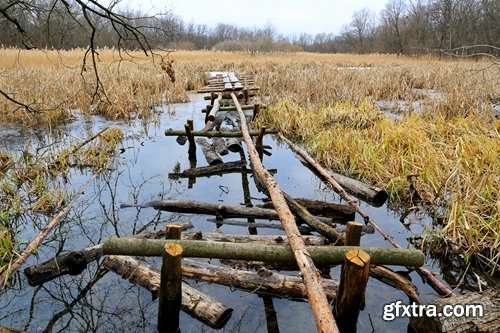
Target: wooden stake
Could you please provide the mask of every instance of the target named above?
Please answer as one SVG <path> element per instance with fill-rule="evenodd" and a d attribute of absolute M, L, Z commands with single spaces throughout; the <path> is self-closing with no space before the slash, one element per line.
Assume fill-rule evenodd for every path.
<path fill-rule="evenodd" d="M 352 221 L 347 223 L 347 225 L 345 243 L 346 246 L 359 246 L 360 244 L 361 234 L 363 227 L 362 223 Z"/>
<path fill-rule="evenodd" d="M 181 239 L 181 233 L 183 229 L 184 229 L 182 225 L 174 224 L 167 224 L 166 227 L 166 233 L 165 238 L 168 239 Z"/>
<path fill-rule="evenodd" d="M 351 332 L 355 331 L 361 305 L 364 298 L 365 291 L 369 276 L 370 260 L 369 254 L 359 249 L 356 249 L 346 252 L 345 262 L 342 268 L 341 278 L 336 303 L 336 318 L 342 332 Z"/>
<path fill-rule="evenodd" d="M 164 247 L 163 260 L 161 271 L 160 289 L 159 296 L 158 323 L 158 332 L 162 333 L 165 332 L 179 332 L 179 319 L 182 297 L 182 293 L 181 286 L 182 282 L 181 259 L 183 251 L 182 247 L 180 245 L 173 243 L 166 243 Z"/>

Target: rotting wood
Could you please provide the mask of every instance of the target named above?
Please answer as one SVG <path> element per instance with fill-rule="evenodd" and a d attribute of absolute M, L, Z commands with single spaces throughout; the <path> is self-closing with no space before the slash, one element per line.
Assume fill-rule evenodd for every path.
<path fill-rule="evenodd" d="M 314 229 L 322 235 L 328 239 L 334 242 L 338 245 L 342 245 L 344 242 L 342 234 L 333 228 L 329 225 L 321 221 L 308 212 L 308 210 L 294 200 L 291 196 L 284 192 L 283 191 L 283 195 L 289 205 L 291 210 L 299 216 L 308 225 Z"/>
<path fill-rule="evenodd" d="M 288 240 L 286 236 L 274 235 L 235 235 L 225 234 L 218 232 L 184 232 L 182 235 L 182 239 L 189 240 L 199 240 L 223 242 L 240 243 L 256 243 L 266 245 L 280 245 L 287 244 Z M 326 245 L 325 239 L 323 237 L 315 236 L 303 235 L 304 243 L 309 246 L 321 246 Z"/>
<path fill-rule="evenodd" d="M 217 153 L 223 156 L 227 155 L 229 152 L 224 138 L 213 138 L 213 143 L 212 145 Z"/>
<path fill-rule="evenodd" d="M 182 271 L 184 276 L 211 283 L 215 283 L 249 291 L 259 293 L 271 294 L 289 298 L 307 298 L 307 292 L 301 277 L 281 274 L 262 268 L 257 271 L 252 271 L 235 269 L 220 265 L 218 266 L 187 259 L 183 259 L 182 264 Z M 338 288 L 338 283 L 330 279 L 322 279 L 323 286 L 328 299 L 334 299 Z"/>
<path fill-rule="evenodd" d="M 385 266 L 375 265 L 370 266 L 370 275 L 380 281 L 394 288 L 402 291 L 409 297 L 410 301 L 421 304 L 421 300 L 420 300 L 416 286 L 408 279 L 395 272 Z"/>
<path fill-rule="evenodd" d="M 207 114 L 207 120 L 210 121 L 215 121 L 216 115 L 219 110 L 221 99 L 222 101 L 222 94 L 219 94 L 219 95 L 214 101 L 212 108 Z"/>
<path fill-rule="evenodd" d="M 180 244 L 183 248 L 183 257 L 190 257 L 229 259 L 252 260 L 289 263 L 294 261 L 294 253 L 290 246 L 292 239 L 288 236 L 289 244 L 285 245 L 266 245 L 247 243 L 209 242 L 193 240 L 168 240 L 168 242 Z M 420 267 L 424 264 L 424 254 L 419 250 L 398 249 L 379 247 L 320 246 L 319 246 L 308 246 L 307 249 L 311 258 L 319 265 L 331 265 L 343 263 L 346 252 L 352 249 L 361 249 L 369 254 L 373 264 L 396 265 Z M 146 256 L 161 256 L 166 240 L 121 238 L 110 238 L 103 243 L 103 254 Z M 298 239 L 304 243 L 302 237 L 298 235 Z"/>
<path fill-rule="evenodd" d="M 218 211 L 222 217 L 226 218 L 230 217 L 245 218 L 249 217 L 273 220 L 276 220 L 280 218 L 277 210 L 254 207 L 248 207 L 231 205 L 207 203 L 203 202 L 188 200 L 161 200 L 140 204 L 121 204 L 120 207 L 123 208 L 135 207 L 144 208 L 150 207 L 159 210 L 182 213 L 216 215 Z M 316 217 L 321 221 L 325 223 L 332 223 L 332 218 Z"/>
<path fill-rule="evenodd" d="M 410 316 L 410 325 L 418 332 L 423 333 L 430 332 L 459 333 L 474 332 L 493 333 L 500 332 L 500 294 L 492 290 L 480 293 L 476 292 L 467 293 L 450 298 L 441 298 L 429 303 L 436 306 L 436 314 L 442 314 L 445 306 L 451 306 L 459 310 L 467 309 L 470 313 L 459 316 L 454 316 L 448 317 L 444 315 L 434 315 L 428 306 L 421 316 Z M 393 305 L 392 312 L 386 316 L 391 316 L 397 313 Z M 388 317 L 389 321 L 392 318 Z"/>
<path fill-rule="evenodd" d="M 302 198 L 293 198 L 296 202 L 307 209 L 311 214 L 319 216 L 330 217 L 338 217 L 340 212 L 344 217 L 342 220 L 353 220 L 356 212 L 355 209 L 348 205 L 332 203 L 318 200 L 314 200 Z M 264 208 L 274 208 L 271 201 L 267 201 L 260 205 L 257 205 L 257 207 Z"/>
<path fill-rule="evenodd" d="M 212 297 L 193 288 L 188 283 L 182 283 L 182 292 L 181 309 L 193 317 L 201 321 L 211 327 L 217 329 L 224 327 L 231 317 L 233 309 L 227 307 Z M 145 263 L 141 263 L 137 259 L 126 256 L 108 256 L 103 262 L 103 266 L 107 269 L 114 272 L 123 278 L 148 290 L 156 297 L 157 297 L 160 286 L 160 274 L 156 269 Z"/>
<path fill-rule="evenodd" d="M 59 255 L 44 262 L 30 266 L 23 270 L 29 284 L 33 286 L 41 285 L 58 277 L 69 274 L 70 275 L 77 275 L 82 273 L 89 263 L 96 260 L 102 256 L 102 244 L 99 244 L 76 251 L 67 252 Z M 146 231 L 128 237 L 135 238 L 160 238 L 165 236 L 165 230 L 162 229 L 154 232 Z M 194 227 L 191 222 L 180 223 L 184 231 Z"/>
<path fill-rule="evenodd" d="M 246 163 L 239 160 L 235 161 L 227 162 L 210 166 L 206 166 L 195 168 L 190 168 L 178 173 L 169 173 L 167 178 L 172 179 L 185 178 L 194 176 L 195 177 L 208 177 L 216 175 L 221 175 L 227 173 L 236 172 L 240 172 L 242 168 L 246 167 Z"/>
<path fill-rule="evenodd" d="M 157 326 L 158 332 L 162 333 L 179 332 L 180 315 L 182 296 L 182 288 L 181 290 L 182 278 L 181 261 L 183 250 L 179 244 L 173 243 L 166 243 L 164 246 L 163 258 L 160 277 L 160 287 L 158 297 L 159 301 L 158 308 L 158 317 Z"/>
<path fill-rule="evenodd" d="M 282 224 L 269 223 L 249 222 L 229 220 L 225 219 L 221 220 L 213 219 L 207 219 L 208 222 L 215 223 L 220 226 L 225 225 L 241 226 L 244 227 L 253 228 L 276 229 L 283 230 Z M 309 234 L 314 230 L 307 226 L 298 226 L 299 232 L 302 234 Z"/>
<path fill-rule="evenodd" d="M 394 248 L 401 248 L 401 246 L 374 221 L 343 188 L 330 174 L 305 151 L 290 141 L 281 133 L 279 133 L 279 137 L 288 144 L 290 148 L 304 159 L 320 173 L 330 184 L 337 193 L 350 205 L 359 213 L 364 220 L 365 224 L 371 224 Z M 418 267 L 417 272 L 442 296 L 452 296 L 454 295 L 452 290 L 437 279 L 433 273 L 424 267 Z"/>
<path fill-rule="evenodd" d="M 0 273 L 0 291 L 7 285 L 10 276 L 16 272 L 39 246 L 46 237 L 53 229 L 67 214 L 77 200 L 84 192 L 101 172 L 99 169 L 95 174 L 90 177 L 85 184 L 80 187 L 71 200 L 67 203 L 65 207 L 57 213 L 47 225 L 28 245 L 6 270 Z"/>
<path fill-rule="evenodd" d="M 229 151 L 234 152 L 239 152 L 243 151 L 243 148 L 241 144 L 241 140 L 237 138 L 228 138 L 227 141 L 227 146 Z"/>
<path fill-rule="evenodd" d="M 289 244 L 293 252 L 296 261 L 302 274 L 307 291 L 309 301 L 315 320 L 318 332 L 338 332 L 338 329 L 321 282 L 321 278 L 301 238 L 296 223 L 295 218 L 288 207 L 281 191 L 278 185 L 271 175 L 264 168 L 249 133 L 245 116 L 235 95 L 231 94 L 234 103 L 238 110 L 241 121 L 241 128 L 244 140 L 247 146 L 247 150 L 250 156 L 252 167 L 256 178 L 260 178 L 260 182 L 264 184 L 267 190 L 275 208 L 280 216 L 280 221 L 289 239 Z"/>
<path fill-rule="evenodd" d="M 242 137 L 242 131 L 193 131 L 190 133 L 194 136 L 202 136 L 211 138 L 212 137 Z M 173 136 L 186 135 L 186 131 L 180 130 L 166 129 L 165 133 L 166 136 Z M 267 129 L 265 134 L 277 134 L 277 130 Z M 259 131 L 249 131 L 250 136 L 257 136 L 259 133 Z"/>
<path fill-rule="evenodd" d="M 364 302 L 364 297 L 367 284 L 369 277 L 370 259 L 370 255 L 360 249 L 351 250 L 346 253 L 345 262 L 342 267 L 341 277 L 335 306 L 336 318 L 342 332 L 355 332 L 355 329 L 361 307 Z"/>
<path fill-rule="evenodd" d="M 207 141 L 206 139 L 202 138 L 198 138 L 197 137 L 196 142 L 200 147 L 204 155 L 206 160 L 209 165 L 214 165 L 221 164 L 223 163 L 221 158 L 220 157 L 213 148 Z"/>

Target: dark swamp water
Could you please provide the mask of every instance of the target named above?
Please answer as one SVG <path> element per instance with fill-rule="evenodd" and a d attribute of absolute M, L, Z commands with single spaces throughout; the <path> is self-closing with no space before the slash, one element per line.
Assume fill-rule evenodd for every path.
<path fill-rule="evenodd" d="M 118 126 L 124 130 L 125 138 L 121 144 L 116 170 L 102 174 L 85 193 L 64 220 L 49 236 L 39 250 L 23 267 L 47 260 L 62 251 L 71 251 L 97 244 L 110 237 L 131 235 L 143 229 L 152 230 L 161 228 L 168 222 L 192 221 L 195 230 L 216 231 L 216 225 L 206 220 L 212 216 L 159 212 L 152 209 L 119 208 L 121 203 L 139 203 L 160 199 L 189 199 L 214 203 L 243 204 L 242 175 L 238 173 L 196 179 L 192 188 L 188 188 L 188 179 L 170 180 L 167 175 L 179 164 L 181 171 L 190 167 L 186 146 L 177 145 L 174 137 L 163 136 L 166 128 L 180 129 L 188 117 L 194 118 L 195 130 L 203 126 L 203 116 L 200 111 L 206 104 L 202 95 L 192 94 L 190 103 L 172 105 L 161 109 L 150 119 L 138 119 L 128 123 L 106 120 L 99 117 L 81 118 L 58 129 L 64 136 L 84 140 L 106 126 Z M 54 331 L 59 332 L 156 332 L 157 309 L 158 303 L 147 290 L 133 285 L 111 272 L 102 273 L 97 262 L 92 264 L 80 275 L 62 277 L 38 287 L 29 287 L 23 273 L 16 274 L 13 285 L 0 292 L 0 326 L 32 332 Z M 264 167 L 278 170 L 275 178 L 283 189 L 294 196 L 340 203 L 338 196 L 298 161 L 287 147 L 276 143 L 272 136 L 266 136 L 263 143 L 272 146 L 272 157 L 264 156 Z M 264 299 L 257 294 L 216 285 L 186 280 L 190 284 L 214 297 L 235 311 L 222 332 L 268 332 L 264 303 L 269 304 L 270 297 Z M 366 307 L 360 314 L 357 332 L 407 332 L 408 318 L 401 318 L 387 323 L 382 318 L 384 304 L 401 300 L 408 303 L 405 294 L 371 278 L 366 293 Z M 269 332 L 314 332 L 315 326 L 308 303 L 273 297 L 272 301 L 279 327 L 269 328 Z M 363 208 L 404 247 L 408 244 L 407 238 L 421 234 L 430 220 L 417 214 L 408 217 L 412 223 L 406 228 L 400 221 L 400 214 L 385 207 L 376 208 L 362 203 Z M 21 151 L 28 141 L 49 143 L 55 139 L 43 132 L 23 132 L 13 128 L 0 130 L 0 151 Z M 25 222 L 19 229 L 19 239 L 31 240 L 39 231 L 49 218 L 41 215 L 39 223 Z M 209 332 L 214 330 L 181 312 L 181 332 Z M 414 271 L 409 274 L 420 291 L 421 299 L 426 303 L 438 296 Z M 75 171 L 70 176 L 67 187 L 73 193 L 91 176 L 91 172 Z M 389 246 L 379 234 L 363 235 L 362 245 Z M 248 234 L 248 228 L 224 225 L 219 230 L 228 234 Z M 255 205 L 264 197 L 249 178 L 250 192 Z M 432 271 L 440 272 L 439 264 L 429 258 L 425 265 Z M 283 234 L 277 229 L 258 229 L 259 234 Z M 239 154 L 231 153 L 223 157 L 224 161 L 239 160 Z M 339 279 L 340 267 L 332 267 L 331 278 Z M 207 165 L 202 154 L 198 150 L 198 166 Z M 159 267 L 159 261 L 150 257 L 147 261 Z M 363 221 L 358 215 L 355 220 Z"/>

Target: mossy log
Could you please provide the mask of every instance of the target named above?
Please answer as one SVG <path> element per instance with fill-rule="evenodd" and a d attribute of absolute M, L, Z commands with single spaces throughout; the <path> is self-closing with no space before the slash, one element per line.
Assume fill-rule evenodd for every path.
<path fill-rule="evenodd" d="M 215 215 L 224 218 L 238 217 L 239 218 L 256 218 L 272 220 L 276 220 L 280 219 L 278 212 L 276 210 L 253 207 L 247 207 L 231 205 L 215 204 L 189 200 L 161 200 L 140 204 L 121 204 L 121 208 L 136 207 L 144 208 L 149 207 L 159 210 L 182 213 L 201 214 Z M 332 218 L 316 217 L 321 221 L 327 223 L 332 223 Z M 343 216 L 339 216 L 339 220 L 343 218 Z"/>
<path fill-rule="evenodd" d="M 235 288 L 247 290 L 253 292 L 271 294 L 289 298 L 307 298 L 307 293 L 301 277 L 280 274 L 261 267 L 258 271 L 254 271 L 235 269 L 220 265 L 218 266 L 187 259 L 183 259 L 182 264 L 182 270 L 183 276 L 206 282 L 219 284 Z M 328 299 L 334 299 L 338 288 L 338 283 L 330 279 L 323 279 L 322 283 Z"/>
<path fill-rule="evenodd" d="M 211 327 L 217 329 L 223 328 L 230 318 L 233 310 L 227 307 L 212 297 L 193 288 L 188 284 L 182 282 L 182 290 L 181 309 L 187 313 Z M 109 270 L 114 272 L 132 283 L 143 287 L 150 291 L 157 298 L 160 285 L 160 273 L 154 268 L 131 257 L 125 256 L 109 256 L 103 261 L 103 266 Z"/>
<path fill-rule="evenodd" d="M 295 262 L 293 250 L 288 246 L 249 244 L 239 244 L 223 242 L 207 242 L 192 240 L 167 240 L 179 244 L 183 247 L 185 257 L 252 260 L 278 262 L 286 263 Z M 345 253 L 352 249 L 361 249 L 369 254 L 373 264 L 394 265 L 400 265 L 412 267 L 421 267 L 424 262 L 424 254 L 419 250 L 397 249 L 378 247 L 357 247 L 335 246 L 308 246 L 307 249 L 312 259 L 317 265 L 332 265 L 344 263 Z M 166 240 L 137 239 L 127 238 L 110 238 L 103 245 L 103 254 L 146 256 L 161 256 Z"/>

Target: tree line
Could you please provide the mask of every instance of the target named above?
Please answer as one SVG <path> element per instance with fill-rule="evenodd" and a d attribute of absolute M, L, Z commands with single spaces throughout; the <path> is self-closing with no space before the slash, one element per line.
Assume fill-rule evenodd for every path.
<path fill-rule="evenodd" d="M 349 24 L 345 25 L 338 33 L 303 34 L 288 36 L 279 33 L 271 23 L 259 28 L 246 28 L 224 23 L 211 27 L 203 24 L 187 23 L 173 13 L 167 13 L 149 16 L 139 12 L 118 10 L 119 1 L 77 0 L 0 0 L 0 45 L 7 47 L 69 49 L 81 47 L 89 48 L 89 39 L 93 43 L 92 47 L 117 47 L 121 49 L 145 49 L 152 48 L 197 50 L 202 49 L 229 50 L 234 51 L 243 50 L 269 52 L 304 51 L 330 53 L 344 52 L 361 53 L 391 53 L 415 55 L 444 50 L 462 55 L 486 53 L 498 56 L 500 45 L 500 2 L 496 0 L 390 0 L 379 14 L 363 8 L 354 13 Z"/>

